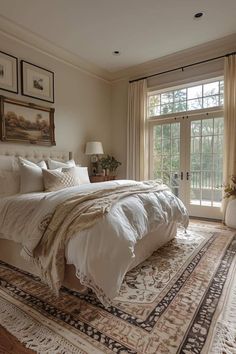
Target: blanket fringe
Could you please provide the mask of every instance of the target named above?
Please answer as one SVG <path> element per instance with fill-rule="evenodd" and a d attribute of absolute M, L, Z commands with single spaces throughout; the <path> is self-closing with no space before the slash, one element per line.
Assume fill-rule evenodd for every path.
<path fill-rule="evenodd" d="M 42 354 L 84 354 L 84 351 L 76 347 L 62 337 L 58 335 L 47 327 L 34 320 L 29 316 L 15 306 L 0 298 L 0 304 L 1 312 L 0 316 L 1 320 L 1 325 L 21 342 L 25 344 L 26 347 L 33 350 L 37 353 Z"/>
<path fill-rule="evenodd" d="M 87 288 L 85 289 L 89 288 L 93 290 L 97 297 L 103 305 L 105 308 L 109 308 L 112 304 L 112 300 L 108 297 L 105 295 L 104 291 L 95 284 L 92 280 L 82 273 L 77 269 L 76 272 L 76 276 L 80 281 L 81 284 Z M 118 295 L 119 291 L 116 295 L 117 297 Z"/>
<path fill-rule="evenodd" d="M 24 246 L 23 246 L 20 252 L 20 256 L 26 260 L 27 262 L 34 263 L 33 253 Z"/>

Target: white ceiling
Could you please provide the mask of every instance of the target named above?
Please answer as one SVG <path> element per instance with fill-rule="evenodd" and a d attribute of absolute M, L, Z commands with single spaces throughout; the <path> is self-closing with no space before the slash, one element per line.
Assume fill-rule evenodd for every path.
<path fill-rule="evenodd" d="M 108 71 L 113 72 L 138 64 L 231 34 L 236 32 L 236 0 L 95 0 L 0 0 L 0 14 L 5 18 L 33 33 L 93 64 Z M 200 11 L 205 11 L 205 16 L 200 20 L 193 20 L 193 14 Z M 116 57 L 111 54 L 115 50 L 121 50 L 121 55 Z"/>

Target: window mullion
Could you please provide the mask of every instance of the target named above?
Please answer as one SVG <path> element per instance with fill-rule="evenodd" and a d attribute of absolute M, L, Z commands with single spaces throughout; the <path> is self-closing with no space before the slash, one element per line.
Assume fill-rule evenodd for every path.
<path fill-rule="evenodd" d="M 222 78 L 217 80 L 212 80 L 206 81 L 199 83 L 194 83 L 185 87 L 181 86 L 173 88 L 169 90 L 165 90 L 153 93 L 153 94 L 148 93 L 148 113 L 149 118 L 155 117 L 159 117 L 164 116 L 171 113 L 183 113 L 192 112 L 207 108 L 220 107 L 221 100 L 221 96 L 223 93 L 223 89 L 221 90 L 221 86 Z M 150 106 L 150 99 L 156 95 L 156 99 L 153 99 Z M 189 89 L 191 89 L 191 98 L 189 95 Z M 161 108 L 159 112 L 158 106 Z M 182 99 L 184 94 L 186 96 Z M 165 96 L 165 102 L 163 100 Z M 200 88 L 201 85 L 201 91 Z"/>

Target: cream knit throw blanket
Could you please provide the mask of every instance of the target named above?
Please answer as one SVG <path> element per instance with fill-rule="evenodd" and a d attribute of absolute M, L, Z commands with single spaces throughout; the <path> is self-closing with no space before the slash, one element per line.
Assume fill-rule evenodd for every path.
<path fill-rule="evenodd" d="M 130 184 L 128 185 L 116 186 L 109 189 L 101 190 L 91 193 L 86 193 L 77 195 L 69 199 L 57 206 L 51 220 L 34 252 L 34 260 L 39 269 L 41 278 L 44 282 L 45 281 L 57 294 L 61 286 L 64 278 L 65 262 L 65 247 L 70 238 L 76 233 L 92 226 L 109 211 L 115 202 L 122 198 L 135 194 L 156 192 L 168 189 L 168 187 L 153 181 L 146 181 L 148 182 Z"/>

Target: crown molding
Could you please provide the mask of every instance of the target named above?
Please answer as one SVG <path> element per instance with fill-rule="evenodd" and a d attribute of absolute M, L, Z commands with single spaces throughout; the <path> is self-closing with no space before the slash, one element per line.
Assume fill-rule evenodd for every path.
<path fill-rule="evenodd" d="M 74 68 L 92 77 L 94 77 L 110 84 L 114 84 L 122 80 L 131 80 L 139 77 L 151 75 L 156 73 L 192 63 L 213 57 L 223 55 L 229 52 L 236 50 L 236 33 L 208 42 L 152 60 L 114 72 L 110 72 L 84 59 L 73 53 L 62 48 L 32 32 L 10 20 L 4 16 L 0 15 L 0 33 L 6 37 L 10 38 L 22 44 L 40 52 L 48 56 Z"/>
<path fill-rule="evenodd" d="M 29 47 L 66 64 L 73 67 L 78 70 L 95 78 L 100 79 L 106 82 L 106 83 L 110 83 L 111 79 L 112 79 L 111 74 L 107 71 L 94 64 L 89 62 L 73 53 L 62 48 L 58 46 L 36 34 L 19 25 L 5 17 L 0 14 L 0 33 L 5 36 L 23 44 Z"/>
<path fill-rule="evenodd" d="M 150 75 L 167 70 L 181 66 L 187 65 L 196 62 L 218 56 L 223 55 L 236 50 L 236 33 L 211 41 L 183 50 L 143 63 L 132 67 L 115 72 L 112 76 L 112 83 L 114 84 L 121 80 L 131 80 L 136 78 Z"/>

